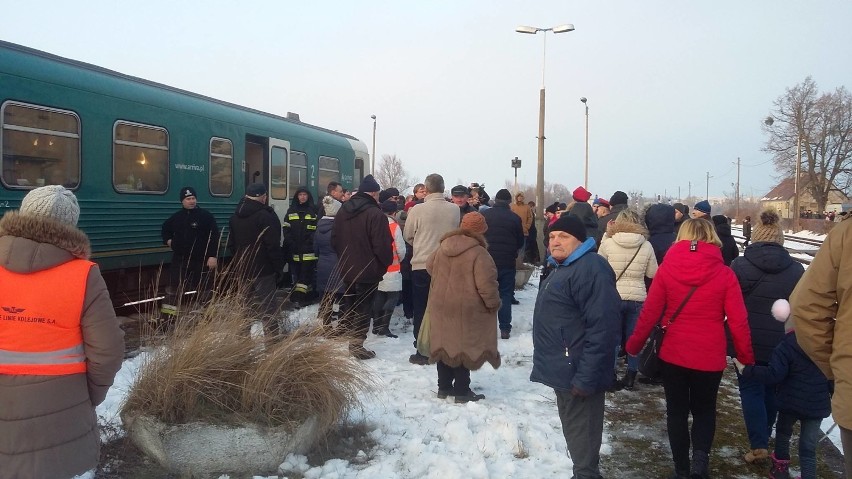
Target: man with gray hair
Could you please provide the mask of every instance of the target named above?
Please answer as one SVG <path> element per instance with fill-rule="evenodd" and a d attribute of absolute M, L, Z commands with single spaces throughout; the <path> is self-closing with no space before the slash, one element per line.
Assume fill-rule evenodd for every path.
<path fill-rule="evenodd" d="M 427 192 L 424 202 L 410 209 L 403 233 L 405 241 L 413 246 L 413 255 L 411 260 L 413 291 L 414 326 L 415 346 L 417 337 L 426 309 L 430 286 L 431 277 L 426 268 L 427 259 L 437 249 L 444 234 L 459 227 L 461 214 L 458 206 L 445 200 L 444 196 L 445 184 L 442 175 L 434 173 L 427 176 L 424 182 Z M 421 365 L 429 364 L 427 357 L 416 352 L 408 358 L 411 363 Z"/>

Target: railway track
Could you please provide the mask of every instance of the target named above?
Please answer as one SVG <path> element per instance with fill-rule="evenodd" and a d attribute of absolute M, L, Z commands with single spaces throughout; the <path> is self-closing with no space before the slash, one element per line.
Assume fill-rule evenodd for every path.
<path fill-rule="evenodd" d="M 812 258 L 822 245 L 823 241 L 819 239 L 792 235 L 784 233 L 785 243 L 798 243 L 802 245 L 814 247 L 812 248 L 799 248 L 788 246 L 785 247 L 795 261 L 799 262 L 805 265 L 809 265 L 812 260 L 801 255 L 806 255 Z M 732 235 L 742 251 L 745 241 L 745 237 L 741 235 L 742 229 L 738 226 L 732 226 Z M 738 232 L 740 234 L 734 234 Z"/>

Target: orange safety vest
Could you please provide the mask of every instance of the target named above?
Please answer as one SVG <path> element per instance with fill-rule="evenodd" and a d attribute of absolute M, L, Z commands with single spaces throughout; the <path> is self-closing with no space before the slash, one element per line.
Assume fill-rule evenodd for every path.
<path fill-rule="evenodd" d="M 30 273 L 16 273 L 0 267 L 0 346 L 0 374 L 13 375 L 62 375 L 85 373 L 87 369 L 80 324 L 89 272 L 94 263 L 79 258 L 49 269 Z"/>
<path fill-rule="evenodd" d="M 400 259 L 397 253 L 396 243 L 395 241 L 396 235 L 396 231 L 399 227 L 398 223 L 394 222 L 389 222 L 390 231 L 392 239 L 392 248 L 393 260 L 392 264 L 388 267 L 387 272 L 390 273 L 399 272 L 401 268 L 400 265 Z"/>

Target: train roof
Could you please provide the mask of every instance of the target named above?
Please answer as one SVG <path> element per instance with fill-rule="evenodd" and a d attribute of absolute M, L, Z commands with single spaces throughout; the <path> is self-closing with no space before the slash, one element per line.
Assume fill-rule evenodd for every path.
<path fill-rule="evenodd" d="M 174 104 L 163 98 L 149 97 L 142 91 L 129 91 L 126 87 L 127 83 L 139 85 L 144 89 L 153 89 L 206 103 L 210 105 L 224 107 L 224 111 L 229 110 L 233 113 L 246 113 L 288 123 L 297 128 L 306 128 L 345 139 L 360 142 L 356 137 L 294 119 L 243 106 L 156 82 L 125 74 L 77 60 L 70 59 L 28 47 L 0 40 L 0 50 L 5 49 L 31 58 L 44 60 L 60 65 L 85 71 L 97 76 L 112 78 L 121 82 L 125 86 L 119 91 L 112 92 L 117 98 L 140 100 L 139 96 L 147 97 L 144 102 L 174 109 Z M 38 65 L 28 65 L 36 68 L 29 68 L 17 62 L 0 62 L 3 71 L 21 73 L 25 70 L 27 75 L 42 80 L 67 86 L 73 83 L 74 87 L 86 90 L 92 90 L 85 80 L 78 78 L 75 82 L 73 76 L 67 77 L 59 81 L 53 73 Z M 200 105 L 185 104 L 181 111 L 210 117 L 210 112 Z M 238 123 L 245 123 L 245 119 L 230 118 L 226 120 Z M 269 129 L 269 125 L 260 125 L 261 128 Z M 38 71 L 40 76 L 33 75 Z"/>

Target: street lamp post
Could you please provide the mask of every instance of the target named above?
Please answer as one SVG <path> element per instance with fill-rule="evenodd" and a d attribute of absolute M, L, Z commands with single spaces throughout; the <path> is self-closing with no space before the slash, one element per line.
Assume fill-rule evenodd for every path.
<path fill-rule="evenodd" d="M 801 149 L 802 137 L 801 132 L 797 132 L 797 148 L 795 169 L 793 207 L 793 220 L 792 227 L 794 232 L 800 231 L 800 224 L 799 187 L 800 177 L 801 155 Z M 769 115 L 763 122 L 770 128 L 774 123 L 774 119 Z"/>
<path fill-rule="evenodd" d="M 589 109 L 586 97 L 581 97 L 580 100 L 585 106 L 585 153 L 584 176 L 584 188 L 588 191 L 588 178 L 589 156 Z"/>
<path fill-rule="evenodd" d="M 514 170 L 514 188 L 513 197 L 517 196 L 518 190 L 517 171 L 521 166 L 522 161 L 515 157 L 511 162 L 511 166 Z"/>
<path fill-rule="evenodd" d="M 574 24 L 565 24 L 549 28 L 543 28 L 528 26 L 520 26 L 516 28 L 516 32 L 527 34 L 535 34 L 539 32 L 544 32 L 542 75 L 542 86 L 540 91 L 539 108 L 538 154 L 536 194 L 536 204 L 539 211 L 537 215 L 538 218 L 543 218 L 544 198 L 544 143 L 545 137 L 544 133 L 545 111 L 545 76 L 546 54 L 546 33 L 550 31 L 556 34 L 574 31 Z"/>
<path fill-rule="evenodd" d="M 375 175 L 375 160 L 376 154 L 375 150 L 376 134 L 376 115 L 371 115 L 371 119 L 373 120 L 373 127 L 372 146 L 371 169 L 370 174 Z"/>

